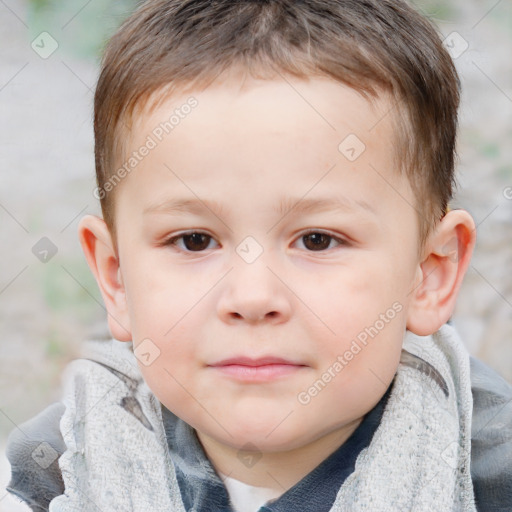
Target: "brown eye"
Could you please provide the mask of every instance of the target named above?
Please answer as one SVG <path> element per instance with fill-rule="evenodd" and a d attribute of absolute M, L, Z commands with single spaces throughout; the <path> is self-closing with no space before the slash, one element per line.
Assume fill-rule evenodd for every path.
<path fill-rule="evenodd" d="M 201 233 L 194 233 L 190 235 L 185 235 L 183 238 L 185 247 L 189 250 L 194 251 L 198 251 L 206 249 L 209 244 L 209 236 Z"/>
<path fill-rule="evenodd" d="M 165 245 L 169 245 L 178 246 L 178 248 L 185 252 L 200 252 L 208 248 L 210 240 L 213 238 L 205 233 L 195 232 L 190 232 L 174 237 L 170 238 Z M 176 242 L 181 239 L 183 242 L 181 245 Z"/>
<path fill-rule="evenodd" d="M 311 231 L 301 237 L 305 247 L 311 251 L 323 251 L 329 248 L 333 240 L 339 245 L 346 245 L 344 240 L 322 232 Z"/>

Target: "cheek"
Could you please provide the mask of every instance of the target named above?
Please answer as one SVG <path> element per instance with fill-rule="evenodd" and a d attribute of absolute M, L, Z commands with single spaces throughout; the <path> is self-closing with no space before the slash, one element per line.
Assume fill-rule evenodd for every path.
<path fill-rule="evenodd" d="M 341 377 L 336 380 L 343 386 L 364 385 L 369 382 L 370 387 L 383 387 L 376 376 L 371 374 L 371 369 L 386 382 L 391 378 L 398 363 L 406 324 L 407 294 L 409 290 L 403 273 L 392 268 L 389 260 L 381 259 L 375 262 L 361 261 L 339 272 L 337 281 L 330 283 L 328 293 L 323 294 L 309 295 L 309 302 L 312 310 L 320 312 L 321 322 L 309 323 L 317 326 L 311 336 L 323 342 L 316 344 L 322 366 L 319 371 L 324 371 L 330 368 L 341 358 L 342 371 L 336 374 Z"/>
<path fill-rule="evenodd" d="M 340 404 L 338 411 L 342 416 L 337 419 L 344 419 L 363 415 L 374 406 L 390 384 L 396 372 L 399 362 L 405 328 L 405 323 L 402 316 L 396 316 L 386 324 L 368 324 L 353 337 L 348 337 L 338 342 L 336 347 L 331 344 L 331 353 L 324 359 L 325 363 L 318 369 L 319 377 L 316 382 L 320 381 L 326 383 L 325 387 L 317 401 L 317 408 L 328 408 L 335 404 Z"/>
<path fill-rule="evenodd" d="M 144 332 L 154 333 L 149 337 L 152 341 L 148 346 L 152 359 L 148 365 L 142 356 L 145 340 L 141 340 L 140 347 L 135 347 L 139 368 L 145 381 L 154 394 L 167 408 L 182 415 L 192 413 L 194 406 L 191 402 L 191 396 L 200 397 L 202 393 L 200 383 L 194 380 L 193 375 L 197 375 L 201 368 L 202 364 L 198 349 L 199 345 L 192 335 L 193 331 L 184 332 L 187 328 L 187 324 L 180 325 L 170 331 L 166 336 L 162 336 L 158 326 L 153 323 Z M 168 329 L 167 325 L 163 326 Z"/>
<path fill-rule="evenodd" d="M 123 271 L 123 275 L 125 283 L 126 297 L 133 333 L 134 341 L 145 337 L 167 338 L 169 333 L 190 308 L 194 295 L 193 286 L 183 282 L 178 273 L 146 261 L 139 257 L 126 262 L 127 270 Z"/>
<path fill-rule="evenodd" d="M 303 283 L 302 287 L 296 288 L 301 297 L 307 297 L 305 304 L 318 315 L 326 327 L 332 326 L 331 333 L 336 336 L 351 337 L 356 335 L 359 330 L 374 322 L 397 302 L 403 306 L 408 290 L 404 273 L 394 269 L 391 263 L 382 259 L 371 261 L 369 257 L 342 267 L 333 272 L 332 279 L 326 280 L 320 287 L 315 287 L 312 282 Z M 394 316 L 395 310 L 389 313 Z"/>

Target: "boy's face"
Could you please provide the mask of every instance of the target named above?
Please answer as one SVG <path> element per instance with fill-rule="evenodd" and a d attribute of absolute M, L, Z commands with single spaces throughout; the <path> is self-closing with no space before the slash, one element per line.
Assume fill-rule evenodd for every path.
<path fill-rule="evenodd" d="M 258 81 L 246 78 L 243 90 L 235 80 L 209 86 L 206 90 L 172 97 L 151 113 L 138 118 L 129 141 L 129 153 L 139 150 L 151 138 L 157 143 L 116 189 L 116 221 L 122 282 L 125 288 L 130 330 L 136 353 L 150 353 L 138 363 L 147 383 L 161 403 L 195 428 L 203 437 L 238 450 L 249 442 L 259 450 L 268 452 L 298 448 L 329 434 L 343 438 L 378 401 L 395 375 L 406 325 L 409 293 L 418 283 L 418 225 L 414 197 L 407 179 L 400 177 L 394 162 L 394 138 L 388 100 L 380 99 L 373 107 L 353 90 L 328 79 Z M 212 366 L 224 360 L 238 357 L 280 357 L 296 366 L 261 366 L 248 373 L 242 367 Z M 158 129 L 192 96 L 199 102 L 167 134 Z M 176 240 L 174 246 L 165 242 L 186 232 L 205 233 Z M 174 202 L 189 201 L 190 209 L 171 210 Z M 335 202 L 320 209 L 312 201 Z M 211 203 L 222 205 L 218 212 Z"/>

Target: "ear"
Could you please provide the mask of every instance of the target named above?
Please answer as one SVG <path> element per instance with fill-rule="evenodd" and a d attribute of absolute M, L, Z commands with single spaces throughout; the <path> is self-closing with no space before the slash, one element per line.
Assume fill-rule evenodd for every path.
<path fill-rule="evenodd" d="M 476 239 L 475 224 L 469 213 L 463 210 L 450 210 L 439 223 L 436 229 L 429 238 L 426 244 L 426 250 L 417 270 L 417 277 L 415 286 L 411 292 L 411 300 L 409 306 L 407 320 L 407 329 L 418 335 L 423 336 L 429 335 L 437 331 L 451 317 L 462 281 L 470 262 Z"/>
<path fill-rule="evenodd" d="M 120 265 L 109 230 L 103 219 L 92 215 L 86 215 L 79 222 L 78 229 L 79 239 L 88 264 L 97 282 L 107 309 L 108 323 L 111 334 L 116 339 L 122 341 L 128 341 L 132 340 L 125 290 L 122 278 Z"/>

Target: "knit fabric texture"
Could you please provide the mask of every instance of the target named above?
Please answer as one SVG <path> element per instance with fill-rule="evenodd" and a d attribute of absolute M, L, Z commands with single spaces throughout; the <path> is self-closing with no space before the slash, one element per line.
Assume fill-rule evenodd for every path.
<path fill-rule="evenodd" d="M 401 360 L 383 417 L 369 446 L 358 455 L 354 471 L 341 486 L 331 512 L 394 511 L 475 511 L 470 465 L 472 400 L 469 371 L 469 355 L 453 327 L 446 324 L 432 336 L 420 337 L 406 330 Z M 160 403 L 143 380 L 130 342 L 90 340 L 83 345 L 81 357 L 68 365 L 63 377 L 64 402 L 66 409 L 60 421 L 60 429 L 66 448 L 59 461 L 66 493 L 52 499 L 49 512 L 79 512 L 96 509 L 123 512 L 140 510 L 185 512 L 165 434 Z"/>

